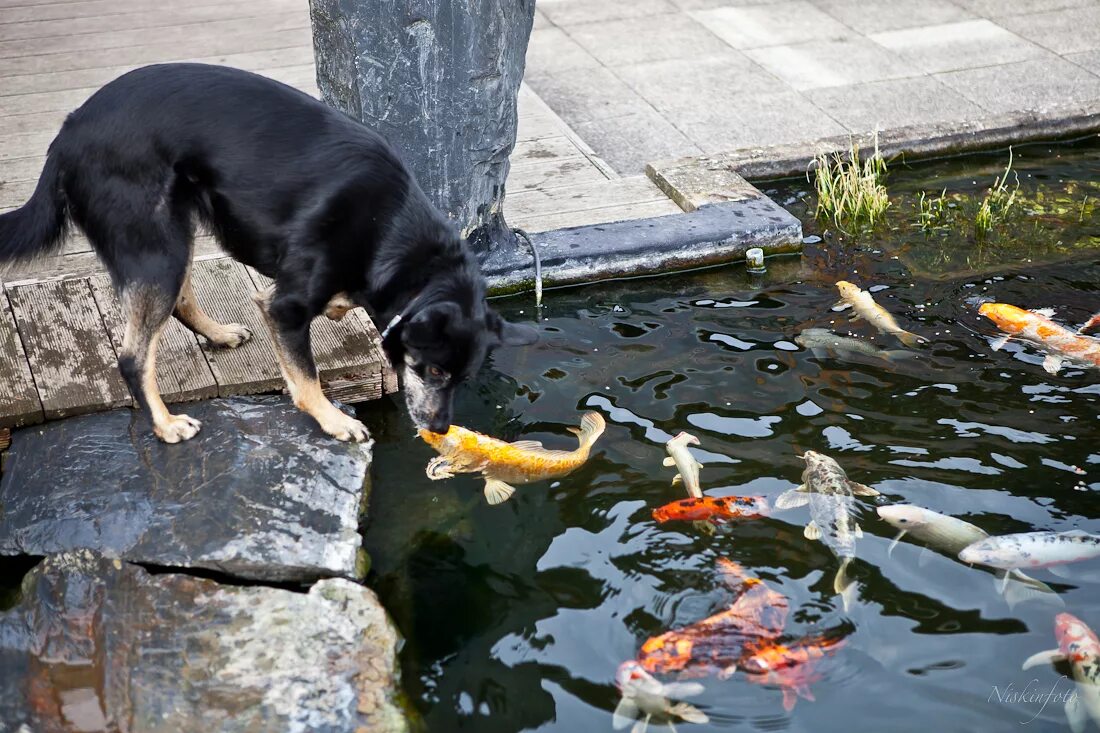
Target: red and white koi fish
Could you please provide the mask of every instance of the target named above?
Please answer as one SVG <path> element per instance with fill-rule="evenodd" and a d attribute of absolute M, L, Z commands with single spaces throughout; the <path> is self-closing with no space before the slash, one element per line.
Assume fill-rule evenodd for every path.
<path fill-rule="evenodd" d="M 1082 620 L 1068 613 L 1061 613 L 1055 619 L 1054 631 L 1059 648 L 1036 653 L 1022 663 L 1025 670 L 1037 665 L 1065 661 L 1069 663 L 1076 686 L 1076 694 L 1068 699 L 1065 705 L 1066 716 L 1073 733 L 1083 733 L 1089 717 L 1100 727 L 1100 639 Z"/>
<path fill-rule="evenodd" d="M 1029 341 L 1049 351 L 1042 366 L 1049 374 L 1057 374 L 1067 359 L 1091 367 L 1100 367 L 1100 340 L 1076 333 L 1059 325 L 1049 318 L 1054 314 L 1050 309 L 1030 311 L 1012 305 L 999 303 L 983 303 L 979 309 L 979 313 L 992 321 L 1005 335 L 997 339 L 990 346 L 995 352 L 1003 347 L 1011 338 L 1016 337 Z"/>

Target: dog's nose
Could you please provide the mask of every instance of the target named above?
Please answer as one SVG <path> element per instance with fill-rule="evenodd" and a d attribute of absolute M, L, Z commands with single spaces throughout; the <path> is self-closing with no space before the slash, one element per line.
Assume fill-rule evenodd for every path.
<path fill-rule="evenodd" d="M 431 432 L 439 434 L 445 433 L 449 430 L 450 426 L 449 420 L 441 418 L 433 418 L 429 423 L 428 428 Z"/>

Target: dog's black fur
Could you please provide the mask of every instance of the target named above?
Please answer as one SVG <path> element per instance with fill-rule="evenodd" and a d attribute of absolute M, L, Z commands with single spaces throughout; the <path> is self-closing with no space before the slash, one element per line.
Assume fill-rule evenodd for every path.
<path fill-rule="evenodd" d="M 310 323 L 339 292 L 369 309 L 380 329 L 401 315 L 382 345 L 392 364 L 404 374 L 408 409 L 416 425 L 441 433 L 451 425 L 453 387 L 478 370 L 487 351 L 499 344 L 519 345 L 534 342 L 534 329 L 506 323 L 486 305 L 484 280 L 470 249 L 428 199 L 393 149 L 379 135 L 297 90 L 263 77 L 231 68 L 195 64 L 165 64 L 132 71 L 103 87 L 68 117 L 52 145 L 34 195 L 22 208 L 0 216 L 0 263 L 48 252 L 59 244 L 70 220 L 85 232 L 121 294 L 129 326 L 119 364 L 132 392 L 148 407 L 147 385 L 141 384 L 148 348 L 172 310 L 200 334 L 213 329 L 231 346 L 234 339 L 217 331 L 218 323 L 203 329 L 201 309 L 184 309 L 195 221 L 206 224 L 228 253 L 276 281 L 261 303 L 289 379 L 317 380 L 309 342 Z M 344 438 L 366 438 L 354 430 Z"/>

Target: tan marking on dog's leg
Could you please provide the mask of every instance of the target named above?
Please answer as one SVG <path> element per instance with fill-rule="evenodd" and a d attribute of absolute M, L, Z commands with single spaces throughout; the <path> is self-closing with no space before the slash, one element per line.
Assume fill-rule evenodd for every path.
<path fill-rule="evenodd" d="M 268 307 L 274 294 L 274 285 L 253 294 L 253 298 L 271 335 L 280 369 L 286 382 L 291 397 L 297 407 L 313 417 L 318 423 L 323 431 L 339 440 L 361 442 L 370 439 L 369 431 L 361 422 L 339 410 L 324 394 L 318 378 L 305 373 L 288 358 L 278 328 L 268 312 Z"/>
<path fill-rule="evenodd" d="M 192 438 L 199 432 L 202 423 L 184 414 L 174 415 L 169 412 L 160 394 L 156 379 L 156 357 L 159 340 L 166 322 L 162 322 L 150 333 L 142 333 L 139 314 L 135 314 L 133 309 L 140 308 L 124 297 L 124 309 L 128 314 L 120 356 L 136 359 L 142 368 L 140 388 L 142 392 L 140 398 L 148 408 L 154 432 L 165 443 L 175 443 Z"/>
<path fill-rule="evenodd" d="M 201 308 L 195 297 L 191 285 L 190 272 L 184 280 L 173 314 L 190 329 L 206 338 L 211 344 L 222 347 L 235 348 L 247 342 L 252 336 L 250 329 L 241 324 L 222 324 L 209 317 Z"/>
<path fill-rule="evenodd" d="M 339 292 L 331 298 L 324 311 L 324 315 L 331 320 L 336 321 L 340 321 L 351 310 L 358 306 L 351 300 L 346 292 Z"/>

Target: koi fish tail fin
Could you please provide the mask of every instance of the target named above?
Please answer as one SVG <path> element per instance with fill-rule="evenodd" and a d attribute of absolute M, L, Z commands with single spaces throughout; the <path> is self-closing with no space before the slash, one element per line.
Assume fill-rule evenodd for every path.
<path fill-rule="evenodd" d="M 913 333 L 906 331 L 898 331 L 895 335 L 902 343 L 908 347 L 913 348 L 930 343 L 928 339 Z"/>
<path fill-rule="evenodd" d="M 705 724 L 709 722 L 709 716 L 695 706 L 685 702 L 680 702 L 673 705 L 669 708 L 669 712 L 673 715 L 689 723 L 700 724 Z"/>
<path fill-rule="evenodd" d="M 595 442 L 605 431 L 606 425 L 604 418 L 598 413 L 594 412 L 588 412 L 582 417 L 580 427 L 576 428 L 569 427 L 569 431 L 577 435 L 579 443 L 579 449 L 584 450 L 590 449 Z"/>
<path fill-rule="evenodd" d="M 1032 601 L 1056 607 L 1064 607 L 1064 602 L 1055 590 L 1048 585 L 1018 571 L 1001 571 L 997 573 L 998 580 L 997 585 L 1010 609 L 1023 602 Z M 1007 583 L 1002 577 L 1002 573 L 1006 575 Z"/>
<path fill-rule="evenodd" d="M 852 558 L 842 558 L 840 567 L 834 578 L 834 592 L 841 596 L 842 601 L 845 612 L 849 611 L 854 600 L 855 600 L 858 587 L 852 579 L 848 577 L 847 570 Z"/>

